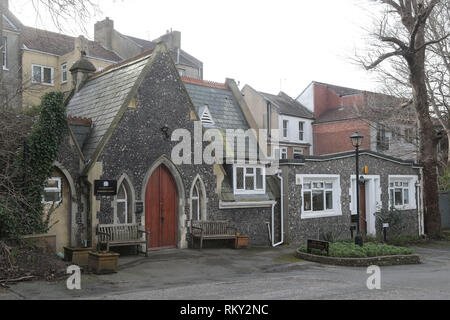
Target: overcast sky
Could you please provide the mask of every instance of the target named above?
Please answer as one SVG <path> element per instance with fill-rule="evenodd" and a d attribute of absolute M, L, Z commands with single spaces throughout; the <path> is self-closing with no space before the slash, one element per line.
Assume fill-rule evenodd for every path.
<path fill-rule="evenodd" d="M 94 22 L 108 17 L 114 21 L 116 31 L 152 41 L 170 29 L 182 31 L 182 48 L 203 62 L 205 79 L 224 83 L 225 78 L 233 78 L 242 86 L 247 83 L 258 90 L 276 94 L 281 90 L 296 98 L 311 81 L 318 81 L 365 90 L 376 90 L 376 83 L 368 72 L 349 62 L 355 51 L 363 48 L 367 37 L 367 30 L 372 24 L 371 16 L 376 8 L 371 0 L 229 0 L 225 1 L 211 0 L 172 0 L 160 1 L 138 0 L 99 0 L 101 12 L 94 16 L 86 27 L 88 38 L 93 39 Z M 11 0 L 10 8 L 25 25 L 55 31 L 58 31 L 42 11 L 38 19 L 30 0 Z M 68 24 L 64 33 L 75 35 L 82 32 Z"/>

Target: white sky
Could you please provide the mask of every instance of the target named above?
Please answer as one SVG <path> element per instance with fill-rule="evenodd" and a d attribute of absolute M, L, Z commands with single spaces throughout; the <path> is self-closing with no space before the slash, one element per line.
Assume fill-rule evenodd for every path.
<path fill-rule="evenodd" d="M 203 62 L 205 80 L 224 82 L 226 78 L 233 78 L 242 86 L 247 83 L 258 90 L 276 94 L 281 90 L 296 98 L 311 81 L 318 81 L 365 90 L 376 90 L 376 82 L 370 80 L 370 73 L 351 63 L 350 59 L 358 49 L 362 49 L 366 43 L 367 33 L 363 28 L 370 29 L 372 23 L 370 11 L 375 9 L 372 0 L 231 0 L 224 1 L 210 0 L 99 0 L 101 12 L 95 16 L 86 28 L 88 38 L 93 39 L 94 22 L 109 17 L 114 21 L 116 31 L 152 41 L 170 29 L 182 31 L 182 48 Z M 14 14 L 26 25 L 56 31 L 55 27 L 42 11 L 39 19 L 30 0 L 10 0 L 10 7 Z M 64 33 L 76 36 L 80 32 L 69 24 Z"/>

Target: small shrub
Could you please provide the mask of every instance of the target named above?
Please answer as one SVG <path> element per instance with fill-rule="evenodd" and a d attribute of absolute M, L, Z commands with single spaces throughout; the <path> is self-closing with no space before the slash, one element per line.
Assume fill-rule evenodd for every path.
<path fill-rule="evenodd" d="M 383 256 L 402 255 L 409 255 L 414 253 L 412 249 L 400 247 L 398 247 L 380 243 L 365 243 L 363 247 L 357 245 L 350 241 L 343 241 L 339 242 L 330 244 L 329 253 L 329 257 L 356 258 L 362 258 Z M 321 255 L 326 255 L 326 252 L 318 250 L 312 250 L 312 254 Z M 307 252 L 307 246 L 303 246 L 299 249 L 303 252 Z"/>

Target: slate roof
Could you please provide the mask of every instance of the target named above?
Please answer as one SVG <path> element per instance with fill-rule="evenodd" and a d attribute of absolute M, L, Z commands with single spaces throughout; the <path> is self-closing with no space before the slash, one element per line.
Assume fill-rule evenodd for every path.
<path fill-rule="evenodd" d="M 335 108 L 329 109 L 325 112 L 317 119 L 316 119 L 315 123 L 322 123 L 339 121 L 356 119 L 360 118 L 360 116 L 358 110 L 352 105 L 350 106 L 342 106 L 338 108 Z"/>
<path fill-rule="evenodd" d="M 285 115 L 304 118 L 310 119 L 314 119 L 314 114 L 308 109 L 300 103 L 290 97 L 286 93 L 281 92 L 278 96 L 266 93 L 260 92 L 260 93 L 265 99 L 269 101 L 278 108 L 280 114 Z"/>
<path fill-rule="evenodd" d="M 335 85 L 319 82 L 314 81 L 313 83 L 325 86 L 336 92 L 336 94 L 342 97 L 345 96 L 358 94 L 366 92 L 362 90 L 345 87 Z"/>
<path fill-rule="evenodd" d="M 103 72 L 93 75 L 83 87 L 71 99 L 67 107 L 67 115 L 70 117 L 91 119 L 93 125 L 90 136 L 85 142 L 82 150 L 87 160 L 90 159 L 98 147 L 102 139 L 125 102 L 129 94 L 142 72 L 145 66 L 149 61 L 151 55 L 147 54 L 148 55 L 127 63 L 122 63 Z"/>
<path fill-rule="evenodd" d="M 23 42 L 26 48 L 56 55 L 61 56 L 71 52 L 75 49 L 75 37 L 39 29 L 24 26 L 23 29 Z M 103 47 L 100 43 L 88 40 L 87 42 L 88 46 L 87 53 L 88 57 L 98 58 L 110 61 L 117 62 L 123 60 L 116 53 Z"/>
<path fill-rule="evenodd" d="M 239 104 L 233 95 L 232 91 L 224 84 L 183 77 L 182 80 L 184 83 L 199 118 L 207 106 L 214 124 L 202 124 L 206 128 L 213 128 L 220 129 L 225 134 L 227 129 L 248 131 L 250 128 Z M 246 159 L 258 159 L 258 151 L 256 145 L 256 139 L 251 135 L 253 143 L 240 146 L 236 142 L 234 152 L 225 146 L 226 157 L 229 158 L 232 154 L 236 158 L 242 159 L 244 157 L 239 157 L 241 151 Z"/>
<path fill-rule="evenodd" d="M 248 130 L 249 126 L 239 105 L 232 93 L 226 86 L 225 84 L 222 84 L 183 77 L 182 79 L 196 110 L 197 114 L 201 116 L 201 112 L 207 105 L 215 124 L 211 127 L 225 130 L 228 129 L 237 129 Z"/>
<path fill-rule="evenodd" d="M 203 63 L 180 48 L 179 62 L 180 64 L 188 66 L 195 68 L 203 68 Z M 133 41 L 144 50 L 151 50 L 155 48 L 158 42 L 154 41 L 151 41 L 137 38 L 132 36 L 122 35 L 125 37 Z M 173 49 L 168 49 L 175 63 L 177 62 L 178 54 L 177 50 Z M 164 36 L 162 36 L 160 40 L 164 40 Z"/>

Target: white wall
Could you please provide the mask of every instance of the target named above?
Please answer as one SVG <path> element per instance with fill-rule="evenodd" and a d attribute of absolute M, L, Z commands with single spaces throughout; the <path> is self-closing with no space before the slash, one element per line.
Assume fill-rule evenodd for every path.
<path fill-rule="evenodd" d="M 314 85 L 312 82 L 305 90 L 297 99 L 297 101 L 309 109 L 310 111 L 314 113 Z"/>
<path fill-rule="evenodd" d="M 313 120 L 295 117 L 290 116 L 280 115 L 279 119 L 280 137 L 280 142 L 301 143 L 309 143 L 313 147 L 313 139 L 312 126 Z M 289 121 L 288 132 L 288 137 L 286 140 L 283 136 L 283 123 L 284 119 Z M 299 122 L 304 122 L 304 140 L 299 140 Z M 313 154 L 313 151 L 311 147 L 311 154 Z"/>

